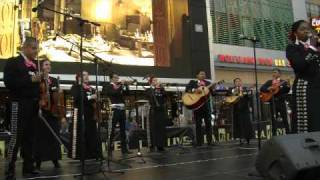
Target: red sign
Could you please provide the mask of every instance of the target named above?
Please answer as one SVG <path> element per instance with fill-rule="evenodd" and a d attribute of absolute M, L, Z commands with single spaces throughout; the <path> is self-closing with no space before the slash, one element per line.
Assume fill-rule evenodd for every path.
<path fill-rule="evenodd" d="M 223 63 L 243 64 L 252 65 L 254 64 L 254 58 L 252 57 L 235 56 L 231 55 L 226 55 L 222 54 L 217 56 L 217 60 Z M 257 58 L 257 65 L 264 66 L 279 66 L 284 67 L 289 66 L 289 65 L 285 59 L 274 59 L 274 60 L 271 58 L 263 58 L 259 57 L 261 58 Z"/>

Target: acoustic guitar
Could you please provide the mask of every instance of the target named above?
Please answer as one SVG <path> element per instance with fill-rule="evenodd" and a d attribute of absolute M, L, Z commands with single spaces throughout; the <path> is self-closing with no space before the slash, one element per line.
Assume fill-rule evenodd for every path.
<path fill-rule="evenodd" d="M 280 86 L 287 82 L 288 81 L 281 81 L 283 82 L 273 84 L 271 87 L 271 90 L 268 92 L 260 92 L 260 100 L 263 102 L 267 102 L 271 101 L 272 97 L 280 91 Z"/>
<path fill-rule="evenodd" d="M 218 82 L 217 83 L 213 83 L 207 86 L 200 87 L 201 91 L 201 93 L 192 92 L 192 93 L 187 92 L 183 94 L 182 99 L 183 104 L 189 109 L 195 110 L 200 108 L 201 106 L 205 104 L 209 97 L 210 89 L 211 88 L 217 84 L 220 84 L 224 82 L 224 80 Z"/>

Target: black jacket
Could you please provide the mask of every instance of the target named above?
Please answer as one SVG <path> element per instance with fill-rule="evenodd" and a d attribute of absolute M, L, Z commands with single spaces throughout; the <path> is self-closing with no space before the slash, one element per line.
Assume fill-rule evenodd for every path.
<path fill-rule="evenodd" d="M 301 78 L 307 80 L 311 83 L 313 82 L 315 86 L 320 86 L 320 73 L 319 66 L 320 62 L 319 61 L 320 57 L 320 53 L 314 51 L 310 49 L 306 49 L 302 44 L 297 45 L 295 44 L 289 44 L 286 49 L 286 56 L 295 72 L 296 78 Z"/>
<path fill-rule="evenodd" d="M 193 89 L 195 89 L 199 88 L 198 80 L 191 80 L 186 87 L 186 92 L 192 92 Z M 208 82 L 210 81 L 204 80 L 206 86 L 210 85 L 212 83 Z"/>
<path fill-rule="evenodd" d="M 87 90 L 83 88 L 83 98 L 84 116 L 85 120 L 90 120 L 94 118 L 95 109 L 94 108 L 94 104 L 97 102 L 93 99 L 89 99 L 88 97 L 94 94 L 95 94 L 95 89 L 93 89 Z M 74 103 L 74 107 L 76 108 L 80 108 L 81 98 L 81 86 L 77 84 L 74 84 L 71 88 L 71 94 L 73 97 Z"/>
<path fill-rule="evenodd" d="M 124 95 L 128 95 L 129 93 L 129 87 L 126 85 L 121 87 L 117 89 L 114 89 L 112 84 L 110 83 L 106 83 L 103 87 L 102 94 L 109 97 L 112 104 L 125 104 Z"/>
<path fill-rule="evenodd" d="M 36 73 L 37 69 L 29 68 L 24 64 L 25 59 L 20 55 L 20 56 L 8 59 L 4 69 L 4 80 L 5 86 L 9 89 L 10 93 L 10 97 L 13 99 L 24 99 L 28 98 L 33 99 L 38 99 L 39 97 L 40 92 L 39 87 L 39 83 L 32 83 L 31 76 L 32 73 Z"/>

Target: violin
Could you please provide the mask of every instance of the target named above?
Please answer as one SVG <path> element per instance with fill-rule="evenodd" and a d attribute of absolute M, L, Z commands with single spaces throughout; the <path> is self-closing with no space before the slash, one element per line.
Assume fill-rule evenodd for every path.
<path fill-rule="evenodd" d="M 40 98 L 39 105 L 41 109 L 51 112 L 54 115 L 58 117 L 63 118 L 65 117 L 65 110 L 64 95 L 60 88 L 60 79 L 58 76 L 57 81 L 57 85 L 55 89 L 54 88 L 50 88 L 50 81 L 49 76 L 43 76 L 43 77 L 40 83 Z"/>
<path fill-rule="evenodd" d="M 98 123 L 102 122 L 101 106 L 101 100 L 99 91 L 96 91 L 97 92 L 93 92 L 93 94 L 96 93 L 97 95 L 97 99 L 95 99 L 92 105 L 93 106 L 94 114 L 94 121 L 95 119 Z M 95 91 L 95 90 L 94 88 L 93 91 Z"/>
<path fill-rule="evenodd" d="M 64 94 L 60 87 L 60 78 L 58 75 L 57 80 L 57 89 L 52 93 L 53 99 L 53 112 L 55 112 L 60 118 L 64 118 L 66 114 L 65 107 L 65 99 Z"/>

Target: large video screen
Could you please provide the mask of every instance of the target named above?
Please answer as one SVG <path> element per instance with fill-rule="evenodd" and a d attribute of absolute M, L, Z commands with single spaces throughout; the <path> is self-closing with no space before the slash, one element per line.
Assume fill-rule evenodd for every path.
<path fill-rule="evenodd" d="M 194 72 L 200 69 L 206 70 L 210 75 L 210 64 L 205 13 L 198 14 L 198 6 L 189 6 L 189 0 L 71 0 L 39 1 L 43 3 L 33 13 L 32 9 L 37 6 L 36 1 L 24 0 L 19 1 L 19 8 L 15 11 L 15 0 L 0 0 L 0 76 L 7 59 L 18 55 L 19 49 L 25 37 L 30 36 L 36 37 L 40 42 L 40 59 L 46 58 L 52 61 L 53 66 L 52 73 L 73 75 L 79 71 L 80 53 L 80 30 L 78 17 L 101 24 L 96 26 L 85 23 L 83 27 L 83 57 L 85 64 L 84 68 L 91 73 L 95 73 L 94 58 L 102 60 L 99 74 L 106 74 L 111 71 L 115 71 L 127 76 L 144 76 L 148 74 L 154 74 L 162 77 L 179 78 L 187 78 L 194 77 Z M 204 32 L 193 32 L 194 22 L 204 26 Z M 49 11 L 49 9 L 70 14 L 74 17 L 68 17 Z M 199 12 L 204 12 L 206 8 L 201 8 Z M 197 11 L 188 11 L 192 7 Z M 194 12 L 193 16 L 188 13 Z"/>
<path fill-rule="evenodd" d="M 85 60 L 93 60 L 92 54 L 106 62 L 110 62 L 121 65 L 148 66 L 155 66 L 153 27 L 152 23 L 153 19 L 152 6 L 152 0 L 91 0 L 81 0 L 81 17 L 90 21 L 99 23 L 100 27 L 88 24 L 84 24 L 84 33 L 85 37 L 83 43 L 84 52 L 83 56 Z M 75 18 L 64 18 L 63 27 L 58 34 L 54 33 L 50 34 L 48 38 L 42 39 L 40 57 L 45 56 L 52 61 L 63 62 L 76 62 L 80 59 L 79 55 L 80 29 L 79 24 Z M 48 27 L 47 22 L 44 21 L 36 23 L 34 28 L 40 27 L 40 29 Z M 41 15 L 46 16 L 46 12 Z"/>

